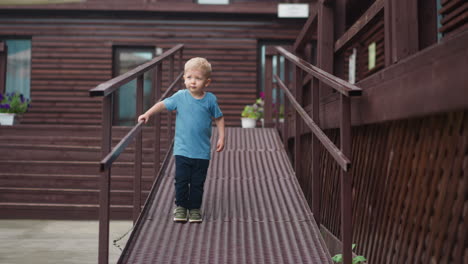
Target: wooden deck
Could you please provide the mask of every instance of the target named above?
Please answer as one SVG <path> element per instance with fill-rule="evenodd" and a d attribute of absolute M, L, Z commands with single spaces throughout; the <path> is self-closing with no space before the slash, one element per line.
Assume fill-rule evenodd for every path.
<path fill-rule="evenodd" d="M 331 263 L 331 259 L 296 178 L 286 153 L 283 148 L 278 133 L 273 129 L 252 129 L 228 128 L 226 132 L 226 149 L 221 153 L 214 153 L 211 162 L 205 187 L 205 194 L 202 209 L 204 213 L 204 222 L 200 224 L 176 223 L 172 222 L 172 211 L 174 207 L 174 196 L 173 177 L 175 168 L 173 157 L 169 162 L 158 190 L 150 195 L 146 209 L 140 219 L 118 263 Z"/>

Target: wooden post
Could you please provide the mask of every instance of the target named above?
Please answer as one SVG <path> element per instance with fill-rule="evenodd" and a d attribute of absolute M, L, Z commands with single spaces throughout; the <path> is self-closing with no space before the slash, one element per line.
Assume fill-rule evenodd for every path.
<path fill-rule="evenodd" d="M 390 9 L 385 11 L 385 15 L 390 17 L 385 18 L 385 23 L 389 23 L 391 32 L 389 41 L 391 41 L 390 47 L 391 49 L 391 63 L 395 63 L 417 52 L 419 48 L 418 19 L 418 0 L 387 0 L 385 7 Z"/>
<path fill-rule="evenodd" d="M 317 48 L 317 66 L 321 69 L 329 73 L 333 74 L 334 48 L 334 24 L 333 9 L 322 4 L 318 4 L 318 25 Z M 321 97 L 328 94 L 334 91 L 323 83 L 321 82 L 319 83 L 320 89 L 319 93 Z M 326 86 L 329 89 L 325 89 Z"/>
<path fill-rule="evenodd" d="M 385 67 L 391 66 L 392 62 L 392 11 L 391 13 L 392 7 L 392 0 L 385 0 L 384 11 L 384 29 L 385 33 L 384 37 L 384 41 Z"/>
<path fill-rule="evenodd" d="M 142 166 L 142 131 L 136 135 L 135 140 L 135 168 L 134 183 L 133 206 L 133 219 L 134 225 L 137 220 L 140 213 L 141 207 L 141 188 Z M 143 114 L 143 108 L 144 78 L 144 74 L 137 77 L 136 96 L 137 101 L 136 104 L 136 115 L 137 117 Z"/>
<path fill-rule="evenodd" d="M 160 139 L 161 135 L 161 114 L 155 114 L 154 129 L 154 177 L 156 177 L 159 171 L 160 167 L 160 159 L 161 143 Z M 157 103 L 161 97 L 162 79 L 162 63 L 159 63 L 155 68 L 153 73 L 154 75 L 153 87 L 155 98 L 154 102 Z"/>
<path fill-rule="evenodd" d="M 320 208 L 321 200 L 321 180 L 319 159 L 320 149 L 320 141 L 314 133 L 311 133 L 312 141 L 311 139 L 312 157 L 311 168 L 313 181 L 312 182 L 312 188 L 313 192 L 312 195 L 313 199 L 312 202 L 312 206 L 314 217 L 318 226 L 320 227 L 321 219 L 321 212 Z M 320 103 L 319 94 L 319 80 L 313 76 L 311 83 L 311 89 L 312 115 L 312 119 L 318 126 L 320 125 L 319 114 Z"/>
<path fill-rule="evenodd" d="M 108 264 L 109 248 L 109 231 L 110 209 L 110 189 L 111 169 L 109 168 L 102 172 L 100 176 L 100 187 L 99 210 L 99 241 L 98 264 Z M 103 98 L 102 107 L 102 132 L 101 153 L 101 157 L 104 158 L 111 151 L 112 137 L 112 94 Z"/>
<path fill-rule="evenodd" d="M 279 117 L 281 102 L 281 89 L 279 89 L 277 82 L 275 82 L 275 86 L 273 87 L 276 95 L 276 101 L 274 106 L 275 112 L 275 117 L 274 115 L 275 120 L 274 125 L 276 131 L 277 129 L 279 133 Z M 276 60 L 276 66 L 277 64 L 276 70 L 271 76 L 273 83 L 273 75 L 277 75 L 279 76 L 281 71 L 280 68 L 280 57 L 279 55 L 275 55 L 274 57 Z"/>
<path fill-rule="evenodd" d="M 178 61 L 179 59 L 179 74 L 182 71 L 184 71 L 183 55 L 183 49 L 184 48 L 180 49 L 179 57 Z M 184 88 L 184 84 L 185 83 L 181 82 L 181 88 L 184 89 L 185 87 Z"/>
<path fill-rule="evenodd" d="M 171 111 L 168 111 L 167 115 L 168 119 L 167 117 L 168 122 L 167 123 L 167 136 L 168 142 L 167 146 L 169 149 L 170 143 L 171 145 L 171 140 L 173 136 L 172 128 L 173 116 Z M 174 79 L 174 55 L 172 55 L 171 57 L 170 55 L 169 75 L 168 77 L 170 81 Z"/>
<path fill-rule="evenodd" d="M 264 117 L 264 127 L 273 127 L 272 116 L 272 63 L 273 55 L 270 49 L 267 49 L 265 61 L 265 87 Z"/>
<path fill-rule="evenodd" d="M 290 120 L 286 117 L 288 117 L 289 109 L 289 102 L 287 96 L 284 96 L 284 114 L 283 133 L 283 144 L 286 151 L 288 150 L 289 127 L 289 122 Z M 287 88 L 289 89 L 290 85 L 290 65 L 289 60 L 285 60 L 285 71 L 284 82 Z"/>
<path fill-rule="evenodd" d="M 296 177 L 300 178 L 301 172 L 301 168 L 300 166 L 302 157 L 301 148 L 301 126 L 302 122 L 301 117 L 297 111 L 295 111 L 295 144 L 294 153 L 295 151 L 294 159 L 295 157 L 294 168 L 296 173 Z M 295 86 L 295 98 L 302 107 L 302 83 L 303 85 L 302 71 L 299 67 L 295 66 L 295 78 L 294 82 Z"/>
<path fill-rule="evenodd" d="M 339 39 L 346 31 L 346 7 L 348 0 L 336 0 L 334 10 L 334 40 Z M 345 73 L 344 75 L 345 69 L 345 56 L 343 51 L 339 54 L 335 54 L 334 62 L 333 66 L 334 70 L 334 75 L 340 78 L 344 79 Z"/>
<path fill-rule="evenodd" d="M 350 171 L 341 170 L 341 179 L 340 183 L 341 187 L 341 220 L 342 248 L 344 264 L 352 264 L 352 180 Z M 341 103 L 340 140 L 342 153 L 352 161 L 351 152 L 351 109 L 350 98 L 342 94 L 341 95 Z"/>

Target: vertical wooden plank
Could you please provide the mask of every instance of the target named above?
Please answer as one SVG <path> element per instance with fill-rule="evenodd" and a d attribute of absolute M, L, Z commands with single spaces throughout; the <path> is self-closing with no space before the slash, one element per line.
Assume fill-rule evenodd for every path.
<path fill-rule="evenodd" d="M 343 36 L 346 31 L 346 7 L 348 3 L 348 0 L 335 0 L 334 9 L 334 39 L 336 40 Z M 343 79 L 345 75 L 345 58 L 344 54 L 336 54 L 334 60 L 334 75 Z"/>
<path fill-rule="evenodd" d="M 392 34 L 391 42 L 392 52 L 392 64 L 399 61 L 418 51 L 419 46 L 418 35 L 418 15 L 417 0 L 392 0 L 391 10 L 392 14 L 391 16 Z"/>
<path fill-rule="evenodd" d="M 178 61 L 179 72 L 178 73 L 182 72 L 183 71 L 184 71 L 183 54 L 183 48 L 181 49 L 180 50 Z M 184 87 L 184 83 L 182 81 L 181 83 L 181 89 L 185 88 Z"/>
<path fill-rule="evenodd" d="M 419 28 L 419 51 L 433 44 L 437 43 L 438 39 L 437 32 L 438 25 L 437 24 L 437 16 L 438 18 L 437 9 L 437 0 L 418 0 L 419 14 L 418 20 Z"/>
<path fill-rule="evenodd" d="M 343 264 L 352 264 L 352 190 L 351 185 L 352 183 L 351 172 L 342 170 L 341 173 L 341 229 L 343 248 L 342 247 L 343 257 Z M 351 109 L 350 98 L 341 94 L 341 105 L 340 140 L 342 153 L 352 161 L 351 152 Z"/>
<path fill-rule="evenodd" d="M 321 189 L 322 183 L 321 179 L 319 159 L 320 152 L 320 143 L 317 137 L 311 132 L 311 144 L 312 154 L 311 163 L 312 169 L 311 174 L 312 172 L 311 178 L 313 178 L 312 185 L 313 207 L 312 205 L 315 220 L 318 226 L 320 226 L 321 220 L 321 211 L 320 207 L 321 203 Z M 312 78 L 311 84 L 310 89 L 311 87 L 312 116 L 312 120 L 320 127 L 319 112 L 320 105 L 319 92 L 319 80 L 316 78 Z"/>
<path fill-rule="evenodd" d="M 290 112 L 289 105 L 289 101 L 287 97 L 288 96 L 284 96 L 284 117 L 283 130 L 282 134 L 283 136 L 283 143 L 285 150 L 288 150 L 289 126 L 289 122 L 288 113 Z M 285 60 L 285 70 L 284 83 L 289 90 L 290 86 L 290 72 L 291 70 L 289 60 Z"/>
<path fill-rule="evenodd" d="M 302 173 L 301 172 L 302 155 L 301 150 L 301 128 L 302 122 L 301 117 L 297 111 L 294 111 L 295 115 L 295 145 L 294 149 L 295 155 L 294 154 L 295 161 L 294 166 L 296 174 L 296 177 L 301 178 Z M 302 79 L 303 81 L 302 74 L 302 70 L 295 65 L 295 82 L 294 80 L 295 86 L 295 98 L 302 107 Z"/>
<path fill-rule="evenodd" d="M 160 142 L 161 134 L 161 114 L 156 114 L 154 124 L 154 177 L 156 177 L 159 171 L 160 167 L 160 162 L 161 140 Z M 153 74 L 154 74 L 153 88 L 155 97 L 154 101 L 156 104 L 161 96 L 162 82 L 162 62 L 155 67 Z"/>
<path fill-rule="evenodd" d="M 135 225 L 141 210 L 141 188 L 142 166 L 142 131 L 135 136 L 135 162 L 134 166 L 135 172 L 134 179 L 134 183 L 133 190 L 134 188 L 133 199 L 133 221 Z M 143 114 L 143 102 L 144 76 L 143 74 L 137 77 L 136 94 L 136 115 L 137 117 Z"/>
<path fill-rule="evenodd" d="M 393 58 L 392 51 L 392 14 L 391 9 L 392 11 L 392 0 L 385 0 L 384 13 L 384 28 L 385 34 L 384 39 L 385 67 L 387 67 L 391 65 L 393 60 L 391 59 Z"/>
<path fill-rule="evenodd" d="M 318 24 L 317 49 L 317 66 L 323 70 L 329 73 L 333 74 L 334 50 L 334 22 L 333 9 L 322 4 L 318 4 Z M 324 84 L 320 82 L 320 92 L 319 90 L 320 97 L 330 94 L 333 90 Z"/>
<path fill-rule="evenodd" d="M 168 111 L 167 114 L 167 135 L 168 143 L 167 147 L 168 149 L 171 143 L 171 139 L 173 138 L 173 124 L 172 126 L 173 120 L 173 115 L 172 111 Z M 174 56 L 172 55 L 169 60 L 169 80 L 173 80 L 174 78 L 174 65 L 175 67 L 174 60 Z M 168 82 L 171 83 L 171 82 L 172 81 Z"/>
<path fill-rule="evenodd" d="M 425 235 L 425 231 L 417 227 L 425 227 L 424 215 L 426 200 L 430 194 L 429 188 L 431 179 L 428 172 L 433 170 L 435 155 L 431 155 L 431 152 L 437 150 L 440 142 L 440 133 L 439 135 L 436 119 L 432 117 L 426 123 L 423 130 L 424 134 L 420 137 L 425 141 L 424 148 L 420 152 L 422 157 L 418 164 L 417 174 L 413 176 L 423 181 L 416 187 L 420 189 L 414 192 L 415 197 L 412 203 L 413 204 L 417 205 L 417 210 L 415 214 L 413 223 L 417 224 L 413 231 L 408 248 L 408 255 L 405 260 L 409 263 L 418 262 L 415 258 L 416 254 L 416 246 L 425 239 L 419 240 L 421 234 Z M 426 140 L 430 138 L 432 140 Z"/>
<path fill-rule="evenodd" d="M 264 127 L 273 127 L 272 116 L 272 66 L 273 56 L 270 49 L 267 49 L 267 50 L 265 58 L 265 92 L 264 113 Z"/>
<path fill-rule="evenodd" d="M 99 210 L 99 241 L 98 264 L 107 264 L 109 255 L 109 231 L 110 209 L 110 188 L 111 170 L 110 168 L 101 173 L 100 178 L 100 187 Z M 103 98 L 102 107 L 102 132 L 101 153 L 101 157 L 104 158 L 111 151 L 112 137 L 112 95 Z"/>

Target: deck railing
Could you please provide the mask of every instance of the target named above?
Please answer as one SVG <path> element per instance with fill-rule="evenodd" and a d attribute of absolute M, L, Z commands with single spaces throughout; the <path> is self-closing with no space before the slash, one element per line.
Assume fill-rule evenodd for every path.
<path fill-rule="evenodd" d="M 113 110 L 112 101 L 112 96 L 118 89 L 122 85 L 136 79 L 136 115 L 137 117 L 143 113 L 143 92 L 144 74 L 153 69 L 153 75 L 152 89 L 154 102 L 160 101 L 169 96 L 181 79 L 183 74 L 182 63 L 183 50 L 184 44 L 179 44 L 168 50 L 159 56 L 146 63 L 143 64 L 130 71 L 105 82 L 90 90 L 90 96 L 103 96 L 102 109 L 102 155 L 103 159 L 100 162 L 100 169 L 101 173 L 100 182 L 99 217 L 99 249 L 98 264 L 108 264 L 109 242 L 110 198 L 110 190 L 111 168 L 113 163 L 130 143 L 135 139 L 135 163 L 133 211 L 133 215 L 134 225 L 138 220 L 141 209 L 141 188 L 142 166 L 142 132 L 143 122 L 138 122 L 131 130 L 111 151 L 112 133 L 112 114 Z M 160 180 L 156 175 L 160 175 L 161 117 L 157 114 L 154 121 L 154 170 L 155 176 L 153 188 L 157 185 Z M 173 80 L 163 95 L 161 95 L 163 80 L 163 61 L 169 60 L 169 67 L 168 72 L 169 80 Z M 172 114 L 168 112 L 167 131 L 168 145 L 172 140 L 173 135 L 172 128 Z M 175 67 L 175 57 L 178 52 L 179 74 L 174 79 Z M 171 146 L 168 146 L 167 152 L 171 152 Z"/>
<path fill-rule="evenodd" d="M 290 105 L 295 113 L 295 127 L 294 168 L 296 173 L 300 173 L 300 166 L 302 159 L 300 138 L 302 132 L 300 122 L 301 118 L 312 131 L 312 188 L 313 192 L 312 209 L 317 225 L 320 226 L 320 213 L 321 196 L 319 157 L 319 141 L 341 167 L 341 230 L 343 246 L 342 250 L 346 264 L 350 262 L 352 254 L 352 195 L 351 176 L 349 172 L 351 164 L 351 111 L 350 96 L 361 96 L 362 90 L 358 87 L 353 85 L 314 66 L 281 47 L 276 47 L 267 51 L 266 68 L 271 69 L 273 57 L 283 56 L 285 60 L 285 82 L 276 73 L 266 70 L 265 101 L 265 126 L 273 126 L 273 107 L 276 107 L 276 125 L 278 124 L 279 108 L 279 89 L 276 94 L 276 104 L 272 103 L 273 83 L 285 93 L 284 108 L 285 118 L 282 130 L 283 142 L 286 148 L 289 135 L 287 115 Z M 340 149 L 335 145 L 319 127 L 319 85 L 320 81 L 339 92 L 341 104 L 340 114 L 341 118 L 340 127 Z M 303 85 L 310 81 L 311 85 L 312 116 L 308 114 L 301 105 Z M 295 96 L 290 90 L 290 81 L 291 63 L 294 73 L 292 82 L 295 92 Z"/>

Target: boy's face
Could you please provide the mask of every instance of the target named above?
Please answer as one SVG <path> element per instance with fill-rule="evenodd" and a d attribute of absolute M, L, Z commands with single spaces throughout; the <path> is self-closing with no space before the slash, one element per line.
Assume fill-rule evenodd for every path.
<path fill-rule="evenodd" d="M 200 70 L 194 69 L 189 69 L 185 71 L 184 78 L 184 82 L 187 89 L 193 94 L 199 95 L 203 93 L 203 89 L 209 85 L 211 81 L 211 79 L 206 77 L 206 76 L 205 72 Z"/>

